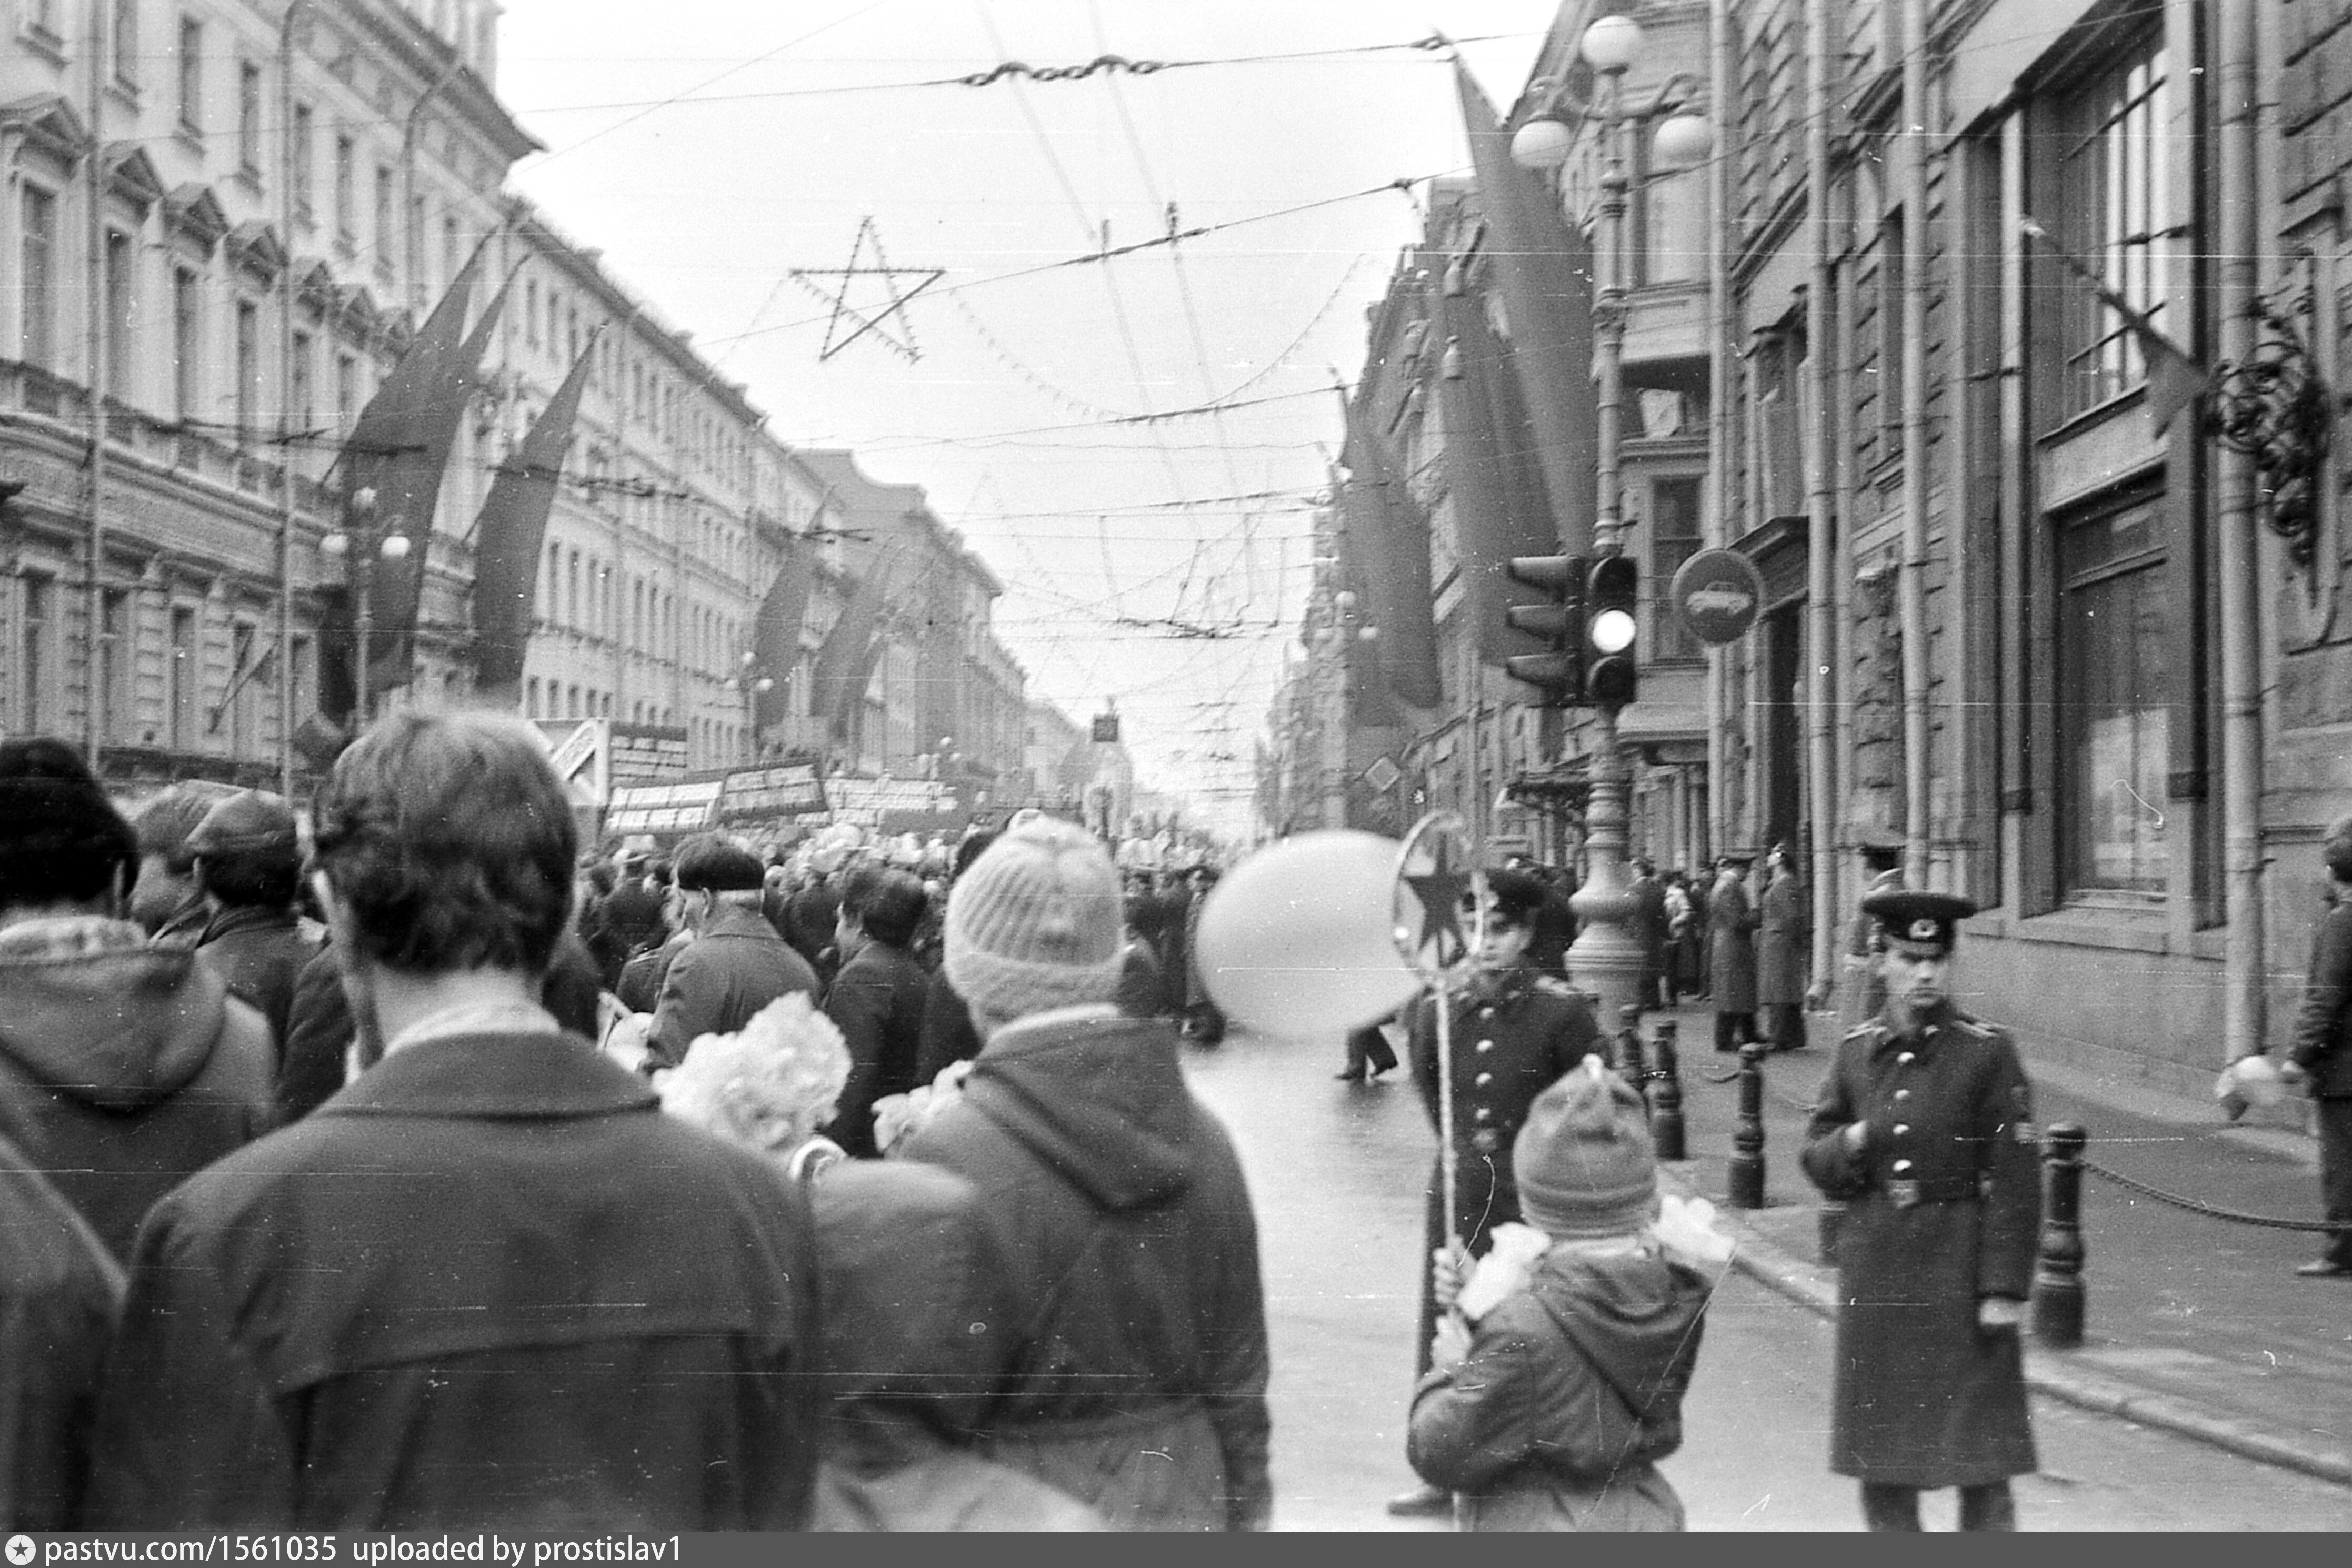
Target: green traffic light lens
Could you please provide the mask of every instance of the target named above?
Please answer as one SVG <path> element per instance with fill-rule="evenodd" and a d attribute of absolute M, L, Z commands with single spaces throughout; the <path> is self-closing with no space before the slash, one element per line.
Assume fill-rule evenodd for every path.
<path fill-rule="evenodd" d="M 1636 632 L 1635 622 L 1632 614 L 1622 610 L 1612 609 L 1602 611 L 1592 616 L 1589 623 L 1588 635 L 1593 648 L 1605 654 L 1619 653 L 1633 645 Z"/>

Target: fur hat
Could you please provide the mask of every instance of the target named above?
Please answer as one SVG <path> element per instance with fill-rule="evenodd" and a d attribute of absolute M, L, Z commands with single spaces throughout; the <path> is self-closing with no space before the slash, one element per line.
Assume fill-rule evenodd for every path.
<path fill-rule="evenodd" d="M 138 838 L 73 748 L 47 736 L 0 741 L 0 905 L 41 904 L 55 899 L 92 897 L 112 884 L 121 868 L 134 865 L 139 857 Z"/>
<path fill-rule="evenodd" d="M 1522 1209 L 1528 1222 L 1556 1239 L 1601 1239 L 1639 1232 L 1658 1212 L 1657 1168 L 1644 1107 L 1639 1093 L 1596 1055 L 1587 1055 L 1582 1064 L 1551 1084 L 1535 1100 L 1514 1145 L 1513 1163 Z"/>
<path fill-rule="evenodd" d="M 974 861 L 950 891 L 944 929 L 944 966 L 950 983 L 975 1014 L 1004 1021 L 1062 1007 L 1112 1001 L 1121 976 L 1123 897 L 1118 877 L 1108 853 L 1093 837 L 1073 824 L 1044 815 L 1008 831 Z"/>

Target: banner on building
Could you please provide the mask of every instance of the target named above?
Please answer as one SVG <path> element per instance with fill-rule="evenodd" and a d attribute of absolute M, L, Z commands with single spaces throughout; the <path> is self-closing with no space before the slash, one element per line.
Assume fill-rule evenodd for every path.
<path fill-rule="evenodd" d="M 804 763 L 731 772 L 725 777 L 719 818 L 727 823 L 779 818 L 797 818 L 803 813 L 826 810 L 826 793 L 814 765 Z"/>
<path fill-rule="evenodd" d="M 520 685 L 534 620 L 534 601 L 545 528 L 572 438 L 582 388 L 597 345 L 598 332 L 592 331 L 586 347 L 510 458 L 497 466 L 489 493 L 477 519 L 472 622 L 476 634 L 477 690 L 511 695 Z"/>
<path fill-rule="evenodd" d="M 614 834 L 686 834 L 708 830 L 715 823 L 724 786 L 721 779 L 698 781 L 655 785 L 621 785 L 613 789 L 604 824 L 605 831 Z"/>

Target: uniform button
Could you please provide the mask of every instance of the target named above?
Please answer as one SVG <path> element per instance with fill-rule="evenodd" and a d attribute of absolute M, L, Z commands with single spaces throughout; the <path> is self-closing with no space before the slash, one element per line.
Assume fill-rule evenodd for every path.
<path fill-rule="evenodd" d="M 1899 1089 L 1894 1092 L 1893 1099 L 1898 1103 L 1906 1101 L 1911 1096 L 1911 1092 L 1906 1089 Z"/>
<path fill-rule="evenodd" d="M 1893 1171 L 1899 1176 L 1909 1171 L 1912 1167 L 1912 1162 L 1906 1159 L 1897 1159 L 1893 1164 Z"/>
<path fill-rule="evenodd" d="M 1493 1018 L 1496 1009 L 1491 1005 L 1482 1006 L 1479 1015 L 1482 1018 Z"/>
<path fill-rule="evenodd" d="M 1493 1116 L 1492 1109 L 1482 1106 L 1475 1110 L 1475 1119 L 1481 1122 L 1491 1121 Z"/>
<path fill-rule="evenodd" d="M 1490 1040 L 1483 1040 L 1476 1043 L 1475 1050 L 1480 1052 L 1490 1051 L 1494 1047 L 1494 1042 Z"/>
<path fill-rule="evenodd" d="M 1897 1123 L 1892 1129 L 1895 1135 L 1899 1136 L 1907 1135 L 1910 1130 L 1907 1124 Z"/>
<path fill-rule="evenodd" d="M 1915 1052 L 1905 1051 L 1898 1054 L 1897 1060 L 1898 1064 L 1906 1065 L 1913 1063 L 1916 1059 Z"/>
<path fill-rule="evenodd" d="M 1493 1081 L 1493 1074 L 1489 1072 L 1480 1072 L 1475 1076 L 1475 1084 L 1481 1087 L 1490 1084 Z"/>

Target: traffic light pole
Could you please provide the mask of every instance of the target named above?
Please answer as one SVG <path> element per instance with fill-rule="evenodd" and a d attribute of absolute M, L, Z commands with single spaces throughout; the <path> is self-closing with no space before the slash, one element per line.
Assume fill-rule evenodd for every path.
<path fill-rule="evenodd" d="M 1586 821 L 1586 874 L 1570 902 L 1579 931 L 1567 954 L 1570 977 L 1579 988 L 1596 997 L 1604 1029 L 1630 1004 L 1654 1006 L 1654 998 L 1639 997 L 1643 955 L 1630 928 L 1636 905 L 1626 873 L 1631 769 L 1618 739 L 1618 706 L 1600 700 L 1594 704 Z M 1595 303 L 1598 500 L 1592 553 L 1603 561 L 1622 552 L 1620 481 L 1624 319 L 1622 232 L 1628 186 L 1623 157 L 1622 68 L 1601 72 L 1603 95 L 1604 167 L 1600 184 L 1596 256 L 1601 275 Z"/>

